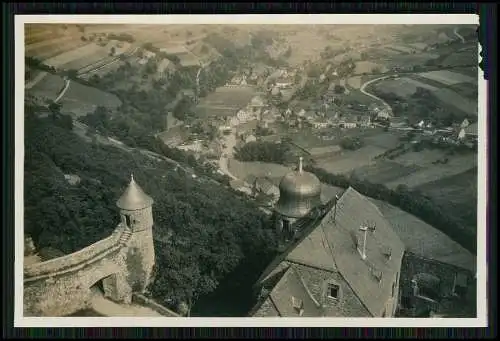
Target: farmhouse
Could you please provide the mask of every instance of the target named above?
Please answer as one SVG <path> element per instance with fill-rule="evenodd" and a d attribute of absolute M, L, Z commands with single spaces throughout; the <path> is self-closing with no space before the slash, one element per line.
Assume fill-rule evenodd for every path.
<path fill-rule="evenodd" d="M 388 110 L 386 109 L 382 109 L 377 112 L 377 119 L 381 119 L 386 120 L 390 119 L 391 116 Z"/>
<path fill-rule="evenodd" d="M 273 203 L 277 201 L 279 197 L 279 191 L 278 187 L 274 184 L 272 180 L 267 177 L 257 177 L 250 175 L 244 180 L 251 185 L 253 195 L 256 196 L 260 193 L 271 196 L 272 197 L 271 202 Z"/>
<path fill-rule="evenodd" d="M 158 78 L 169 78 L 175 71 L 175 67 L 173 63 L 169 60 L 165 58 L 160 61 L 157 66 Z"/>
<path fill-rule="evenodd" d="M 478 137 L 478 125 L 477 123 L 473 123 L 464 128 L 461 129 L 458 135 L 458 139 L 460 140 L 464 140 L 477 141 Z"/>

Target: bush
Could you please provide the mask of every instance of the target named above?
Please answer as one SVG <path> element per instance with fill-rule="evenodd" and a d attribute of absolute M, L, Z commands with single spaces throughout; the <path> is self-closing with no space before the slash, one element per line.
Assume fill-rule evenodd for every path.
<path fill-rule="evenodd" d="M 364 145 L 363 141 L 359 138 L 355 137 L 346 137 L 340 141 L 340 145 L 343 149 L 352 150 L 356 150 L 360 148 Z"/>

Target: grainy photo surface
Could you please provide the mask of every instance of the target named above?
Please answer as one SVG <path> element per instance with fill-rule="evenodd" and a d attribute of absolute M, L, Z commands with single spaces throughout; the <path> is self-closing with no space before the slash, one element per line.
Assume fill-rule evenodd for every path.
<path fill-rule="evenodd" d="M 24 38 L 16 71 L 24 74 L 24 84 L 16 94 L 22 103 L 16 118 L 25 134 L 15 152 L 20 155 L 22 201 L 18 253 L 23 258 L 19 278 L 22 301 L 17 313 L 23 318 L 38 317 L 98 317 L 172 318 L 179 323 L 194 318 L 254 317 L 285 318 L 393 318 L 391 326 L 399 326 L 397 319 L 423 320 L 482 317 L 484 284 L 478 281 L 478 272 L 485 272 L 483 236 L 486 227 L 478 228 L 478 168 L 483 170 L 477 147 L 485 142 L 479 127 L 486 113 L 480 111 L 477 24 L 428 22 L 402 24 L 346 22 L 336 24 L 282 23 L 148 23 L 79 20 L 71 15 L 67 21 L 25 21 L 21 25 Z"/>

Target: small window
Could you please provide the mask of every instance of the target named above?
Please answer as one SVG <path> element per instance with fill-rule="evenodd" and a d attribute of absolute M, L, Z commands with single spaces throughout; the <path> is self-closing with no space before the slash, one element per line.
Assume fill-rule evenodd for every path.
<path fill-rule="evenodd" d="M 339 285 L 333 284 L 329 284 L 328 287 L 328 297 L 331 298 L 337 299 L 339 295 L 340 288 Z"/>
<path fill-rule="evenodd" d="M 127 226 L 130 227 L 131 227 L 131 217 L 129 215 L 125 215 L 125 221 Z"/>

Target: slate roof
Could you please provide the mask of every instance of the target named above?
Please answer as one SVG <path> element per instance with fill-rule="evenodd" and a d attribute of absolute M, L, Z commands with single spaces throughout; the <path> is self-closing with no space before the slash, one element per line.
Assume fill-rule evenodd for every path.
<path fill-rule="evenodd" d="M 118 200 L 116 204 L 121 209 L 131 211 L 143 209 L 152 205 L 154 201 L 151 197 L 146 194 L 134 180 L 133 176 L 132 176 L 129 184 L 125 191 L 122 195 Z"/>
<path fill-rule="evenodd" d="M 466 127 L 464 129 L 465 134 L 469 135 L 478 136 L 478 125 L 477 123 L 473 123 Z"/>
<path fill-rule="evenodd" d="M 294 266 L 290 266 L 286 271 L 278 282 L 270 292 L 269 297 L 275 308 L 279 312 L 280 316 L 284 316 L 291 317 L 295 316 L 310 317 L 318 317 L 323 315 L 321 307 L 310 293 L 305 284 L 303 279 L 297 271 L 296 271 Z M 304 313 L 300 315 L 299 310 L 294 307 L 294 299 L 299 302 L 296 302 L 295 305 L 300 302 Z"/>
<path fill-rule="evenodd" d="M 301 237 L 273 261 L 258 280 L 257 285 L 261 285 L 278 272 L 288 263 L 297 264 L 322 270 L 340 273 L 360 300 L 373 316 L 378 316 L 384 308 L 386 302 L 391 296 L 393 280 L 399 272 L 404 251 L 404 245 L 377 207 L 371 201 L 350 187 L 340 196 L 337 204 L 335 222 L 333 220 L 335 202 L 331 201 L 325 207 L 326 214 L 316 219 L 312 216 L 303 221 L 304 227 Z M 357 249 L 356 243 L 360 236 L 359 228 L 368 223 L 376 225 L 375 232 L 368 232 L 366 251 L 367 256 L 364 261 Z M 389 251 L 391 256 L 387 256 Z"/>

